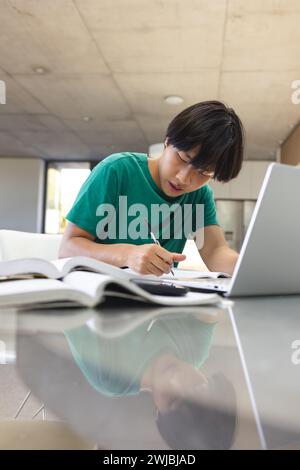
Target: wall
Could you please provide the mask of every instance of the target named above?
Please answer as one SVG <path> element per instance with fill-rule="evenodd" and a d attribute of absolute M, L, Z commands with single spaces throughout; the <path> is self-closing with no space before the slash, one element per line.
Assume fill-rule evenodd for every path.
<path fill-rule="evenodd" d="M 8 158 L 0 158 L 0 229 L 8 229 L 35 232 L 41 232 L 44 173 L 44 163 L 41 159 L 33 158 L 16 158 L 10 157 Z"/>
<path fill-rule="evenodd" d="M 221 183 L 213 180 L 209 183 L 213 190 L 215 199 L 249 200 L 256 200 L 258 196 L 264 177 L 268 167 L 272 162 L 270 161 L 261 161 L 245 160 L 240 173 L 239 173 L 238 177 L 226 183 Z"/>
<path fill-rule="evenodd" d="M 281 163 L 289 164 L 292 165 L 296 165 L 300 164 L 300 126 L 298 126 L 290 135 L 283 144 L 281 150 Z"/>

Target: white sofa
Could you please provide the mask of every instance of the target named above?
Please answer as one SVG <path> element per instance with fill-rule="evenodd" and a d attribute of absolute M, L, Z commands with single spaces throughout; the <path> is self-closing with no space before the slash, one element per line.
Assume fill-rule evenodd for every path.
<path fill-rule="evenodd" d="M 43 258 L 49 260 L 53 260 L 58 258 L 58 252 L 60 243 L 62 239 L 62 235 L 60 234 L 56 235 L 24 232 L 9 230 L 0 230 L 0 261 L 22 258 L 34 257 Z"/>
<path fill-rule="evenodd" d="M 62 422 L 54 421 L 29 420 L 9 419 L 0 422 L 0 449 L 39 449 L 54 449 L 91 450 L 96 448 L 95 445 L 87 442 L 72 431 Z M 63 235 L 56 235 L 32 233 L 9 230 L 0 230 L 0 261 L 15 259 L 19 258 L 36 257 L 43 258 L 49 260 L 57 259 L 59 247 Z"/>

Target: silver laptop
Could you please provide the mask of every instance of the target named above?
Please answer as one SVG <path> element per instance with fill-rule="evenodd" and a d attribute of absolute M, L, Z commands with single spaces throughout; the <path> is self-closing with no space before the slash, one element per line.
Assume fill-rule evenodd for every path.
<path fill-rule="evenodd" d="M 201 288 L 215 292 L 219 292 L 228 297 L 291 294 L 300 294 L 300 168 L 276 163 L 271 163 L 267 170 L 258 198 L 239 256 L 232 278 L 228 279 L 206 280 L 201 281 Z"/>

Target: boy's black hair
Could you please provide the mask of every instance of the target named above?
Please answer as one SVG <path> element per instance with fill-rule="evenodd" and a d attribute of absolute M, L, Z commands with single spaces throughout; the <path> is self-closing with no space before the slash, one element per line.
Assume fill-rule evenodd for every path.
<path fill-rule="evenodd" d="M 188 151 L 200 145 L 200 150 L 193 160 L 193 167 L 200 168 L 205 171 L 214 171 L 214 179 L 222 182 L 226 182 L 236 177 L 240 171 L 242 164 L 244 149 L 244 129 L 241 121 L 233 109 L 228 107 L 223 103 L 219 101 L 205 101 L 193 105 L 180 112 L 170 123 L 167 129 L 166 135 L 167 143 L 182 151 Z"/>
<path fill-rule="evenodd" d="M 209 394 L 210 401 L 202 400 L 200 391 L 198 401 L 182 400 L 177 407 L 163 414 L 159 412 L 156 421 L 157 427 L 161 436 L 171 449 L 182 450 L 226 450 L 231 448 L 234 441 L 238 419 L 236 392 L 231 382 L 221 372 L 215 374 L 208 379 Z"/>

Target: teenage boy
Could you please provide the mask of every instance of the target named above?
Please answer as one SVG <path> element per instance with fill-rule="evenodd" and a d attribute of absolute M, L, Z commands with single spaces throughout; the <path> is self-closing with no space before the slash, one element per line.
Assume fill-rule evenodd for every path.
<path fill-rule="evenodd" d="M 110 155 L 96 166 L 82 187 L 72 208 L 66 217 L 69 221 L 64 234 L 59 253 L 59 257 L 88 256 L 121 267 L 127 266 L 139 273 L 160 275 L 170 272 L 173 264 L 186 259 L 182 253 L 187 237 L 186 232 L 178 237 L 178 227 L 165 236 L 165 221 L 161 219 L 156 227 L 156 237 L 160 244 L 154 243 L 152 237 L 154 222 L 148 218 L 156 207 L 173 208 L 191 208 L 192 226 L 194 239 L 201 240 L 197 245 L 201 257 L 210 270 L 232 273 L 239 254 L 228 247 L 222 230 L 218 224 L 212 189 L 207 185 L 212 178 L 221 182 L 227 182 L 236 177 L 242 166 L 244 143 L 244 133 L 242 123 L 234 111 L 218 101 L 206 101 L 191 106 L 180 113 L 170 122 L 166 134 L 163 151 L 159 158 L 151 159 L 146 154 L 126 152 Z M 199 206 L 203 208 L 203 220 L 195 222 L 196 210 Z M 137 224 L 133 216 L 140 212 Z M 195 236 L 202 230 L 202 237 Z M 187 218 L 182 216 L 182 225 Z"/>

